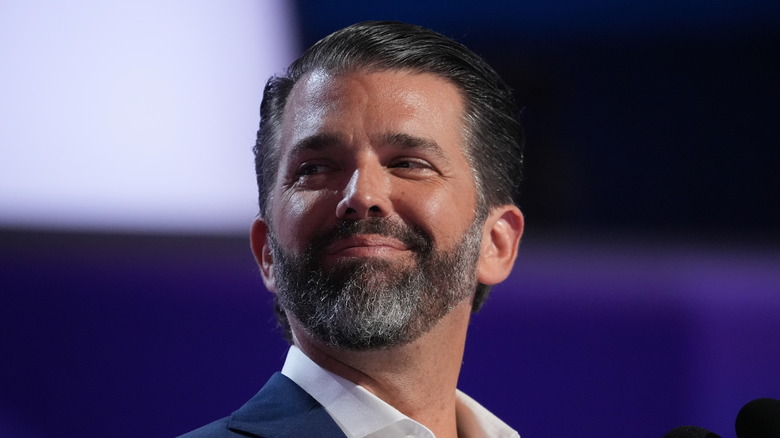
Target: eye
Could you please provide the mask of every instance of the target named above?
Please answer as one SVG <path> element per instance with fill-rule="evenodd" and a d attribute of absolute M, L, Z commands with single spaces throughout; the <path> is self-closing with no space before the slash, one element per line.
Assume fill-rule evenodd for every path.
<path fill-rule="evenodd" d="M 420 159 L 406 158 L 402 158 L 396 160 L 389 165 L 390 168 L 409 169 L 430 169 L 433 167 L 425 161 Z"/>
<path fill-rule="evenodd" d="M 297 172 L 296 171 L 297 176 L 311 176 L 320 174 L 327 171 L 331 169 L 331 167 L 327 165 L 322 163 L 311 162 L 307 162 L 299 165 Z"/>
<path fill-rule="evenodd" d="M 418 179 L 433 176 L 439 173 L 435 166 L 430 162 L 424 159 L 415 157 L 400 157 L 389 163 L 388 168 L 392 170 L 397 176 L 407 178 Z"/>
<path fill-rule="evenodd" d="M 320 165 L 308 164 L 306 164 L 301 166 L 298 170 L 298 175 L 303 176 L 307 176 L 316 174 L 320 173 L 322 169 Z"/>
<path fill-rule="evenodd" d="M 286 186 L 291 187 L 295 186 L 303 189 L 313 189 L 321 186 L 327 182 L 330 175 L 335 167 L 330 163 L 316 160 L 314 161 L 304 161 L 296 167 L 292 168 L 286 179 Z"/>

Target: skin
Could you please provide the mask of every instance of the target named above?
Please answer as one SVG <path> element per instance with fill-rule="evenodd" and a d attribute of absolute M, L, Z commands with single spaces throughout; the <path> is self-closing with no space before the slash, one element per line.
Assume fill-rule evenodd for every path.
<path fill-rule="evenodd" d="M 475 218 L 477 195 L 472 173 L 463 149 L 463 99 L 451 82 L 434 75 L 399 71 L 358 71 L 334 75 L 315 70 L 296 83 L 283 116 L 279 171 L 269 205 L 269 217 L 256 219 L 252 228 L 252 246 L 268 289 L 276 293 L 271 252 L 268 245 L 269 223 L 280 245 L 299 255 L 314 234 L 332 228 L 337 221 L 379 216 L 424 229 L 438 249 L 452 249 Z M 471 297 L 458 305 L 426 334 L 410 343 L 394 349 L 359 352 L 332 348 L 310 335 L 292 315 L 288 313 L 296 346 L 321 366 L 360 385 L 433 431 L 437 437 L 456 437 L 455 393 L 471 310 Z M 491 209 L 483 227 L 480 253 L 475 272 L 476 280 L 489 285 L 505 280 L 514 264 L 524 220 L 517 206 L 507 205 Z M 335 243 L 326 250 L 325 265 L 352 258 L 384 258 L 399 266 L 415 263 L 411 249 L 394 239 L 373 235 L 360 235 Z"/>

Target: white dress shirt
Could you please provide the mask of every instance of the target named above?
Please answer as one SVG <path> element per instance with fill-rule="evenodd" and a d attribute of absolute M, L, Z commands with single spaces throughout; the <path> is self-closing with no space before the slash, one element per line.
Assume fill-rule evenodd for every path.
<path fill-rule="evenodd" d="M 294 345 L 289 351 L 281 373 L 291 379 L 320 403 L 349 438 L 436 438 L 429 429 L 408 417 L 361 386 L 323 369 L 309 358 Z M 519 438 L 519 434 L 475 401 L 461 392 L 457 390 L 456 411 L 457 427 L 460 438 Z"/>

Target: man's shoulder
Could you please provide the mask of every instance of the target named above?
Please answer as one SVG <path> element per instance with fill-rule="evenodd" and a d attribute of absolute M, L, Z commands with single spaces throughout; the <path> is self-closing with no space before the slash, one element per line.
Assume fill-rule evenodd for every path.
<path fill-rule="evenodd" d="M 317 401 L 291 380 L 280 373 L 275 373 L 256 395 L 231 415 L 208 424 L 179 437 L 180 438 L 234 438 L 240 436 L 289 438 L 308 437 L 345 437 L 340 429 L 324 408 Z"/>
<path fill-rule="evenodd" d="M 233 438 L 242 435 L 229 429 L 228 424 L 231 417 L 225 417 L 182 435 L 176 438 L 218 438 L 227 437 Z"/>

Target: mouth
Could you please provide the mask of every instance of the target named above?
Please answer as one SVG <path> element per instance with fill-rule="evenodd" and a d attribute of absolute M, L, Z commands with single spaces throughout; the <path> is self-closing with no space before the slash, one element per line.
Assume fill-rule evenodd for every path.
<path fill-rule="evenodd" d="M 393 238 L 375 234 L 351 236 L 337 241 L 327 247 L 325 253 L 325 257 L 389 257 L 400 253 L 409 251 L 410 247 L 399 240 Z"/>

